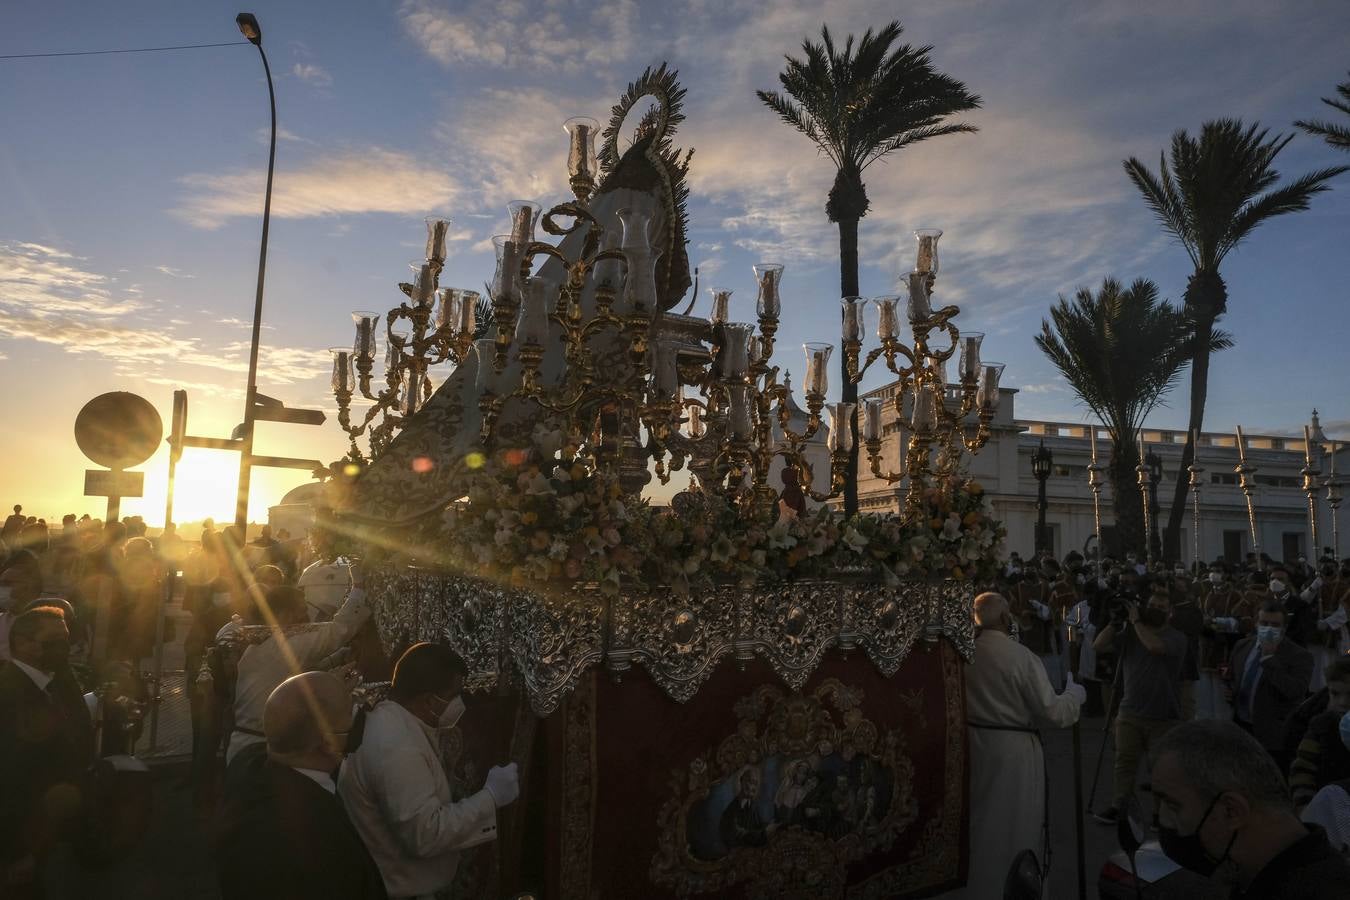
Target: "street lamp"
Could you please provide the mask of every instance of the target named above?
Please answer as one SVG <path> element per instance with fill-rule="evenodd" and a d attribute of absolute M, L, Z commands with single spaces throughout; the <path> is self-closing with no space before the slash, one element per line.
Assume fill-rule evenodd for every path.
<path fill-rule="evenodd" d="M 1148 503 L 1149 507 L 1149 542 L 1150 556 L 1155 560 L 1161 559 L 1162 554 L 1161 542 L 1158 524 L 1160 508 L 1158 498 L 1158 487 L 1163 475 L 1163 468 L 1161 458 L 1150 448 L 1144 459 L 1144 465 L 1148 468 L 1149 478 Z"/>
<path fill-rule="evenodd" d="M 253 320 L 244 419 L 241 430 L 240 464 L 234 523 L 244 532 L 247 524 L 257 393 L 257 371 L 264 286 L 276 144 L 276 112 L 275 95 L 268 61 L 262 46 L 261 27 L 252 13 L 240 13 L 236 18 L 237 26 L 245 38 L 258 48 L 263 65 L 267 83 L 271 115 L 271 129 L 262 231 Z"/>
<path fill-rule="evenodd" d="M 1038 482 L 1037 521 L 1035 536 L 1035 552 L 1038 557 L 1048 549 L 1046 517 L 1047 513 L 1047 480 L 1051 472 L 1053 460 L 1052 453 L 1042 440 L 1032 455 L 1032 471 Z"/>

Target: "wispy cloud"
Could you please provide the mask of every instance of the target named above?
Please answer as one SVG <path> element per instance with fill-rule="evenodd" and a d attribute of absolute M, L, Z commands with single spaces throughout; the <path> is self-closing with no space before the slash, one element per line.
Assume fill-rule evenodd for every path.
<path fill-rule="evenodd" d="M 0 242 L 0 307 L 38 317 L 59 314 L 79 314 L 98 317 L 119 316 L 142 308 L 142 301 L 126 295 L 127 291 L 114 294 L 110 277 L 81 268 L 73 254 L 43 245 L 29 242 Z"/>
<path fill-rule="evenodd" d="M 156 266 L 156 270 L 165 275 L 173 278 L 186 279 L 195 279 L 197 276 L 169 266 L 164 265 Z"/>
<path fill-rule="evenodd" d="M 321 88 L 331 86 L 333 79 L 330 73 L 320 65 L 309 63 L 295 63 L 292 69 L 292 74 L 301 81 L 312 86 Z"/>
<path fill-rule="evenodd" d="M 271 214 L 281 218 L 316 218 L 343 214 L 424 212 L 449 205 L 458 192 L 458 184 L 437 164 L 424 162 L 407 153 L 376 147 L 317 157 L 279 174 L 275 181 Z M 189 194 L 172 213 L 198 227 L 214 230 L 232 218 L 260 216 L 266 172 L 252 170 L 218 174 L 193 174 L 181 179 Z"/>

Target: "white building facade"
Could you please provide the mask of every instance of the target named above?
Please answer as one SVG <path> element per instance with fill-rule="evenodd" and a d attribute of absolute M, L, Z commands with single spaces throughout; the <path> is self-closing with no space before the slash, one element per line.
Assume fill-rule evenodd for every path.
<path fill-rule="evenodd" d="M 1047 480 L 1047 527 L 1050 551 L 1059 559 L 1073 549 L 1083 551 L 1097 531 L 1087 468 L 1091 461 L 1090 424 L 1016 419 L 1014 407 L 1017 390 L 1004 388 L 989 441 L 977 456 L 965 456 L 965 469 L 982 484 L 1008 531 L 1008 550 L 1027 557 L 1034 553 L 1038 484 L 1032 469 L 1032 455 L 1042 443 L 1052 454 L 1051 473 Z M 1258 550 L 1278 561 L 1314 557 L 1307 494 L 1303 491 L 1304 437 L 1245 433 L 1247 463 L 1255 468 L 1253 502 Z M 1199 443 L 1197 465 L 1204 469 L 1200 499 L 1199 556 L 1206 562 L 1220 557 L 1237 563 L 1254 549 L 1246 501 L 1233 468 L 1239 463 L 1236 432 L 1202 432 Z M 1158 530 L 1162 533 L 1174 494 L 1186 431 L 1144 428 L 1143 441 L 1162 460 L 1163 478 L 1156 491 L 1161 512 Z M 1330 445 L 1321 431 L 1314 410 L 1311 427 L 1312 468 L 1320 473 L 1316 501 L 1319 548 L 1333 548 L 1332 518 L 1325 483 L 1331 469 Z M 898 511 L 903 503 L 904 482 L 889 485 L 870 474 L 865 449 L 860 460 L 859 502 L 862 512 Z M 901 443 L 909 438 L 889 408 L 883 415 L 882 470 L 897 468 Z M 1104 470 L 1099 514 L 1107 553 L 1115 546 L 1112 488 Z M 1195 557 L 1193 498 L 1188 492 L 1186 516 L 1182 528 L 1182 558 L 1188 565 Z M 1112 445 L 1105 428 L 1097 424 L 1098 464 L 1107 466 Z M 1336 472 L 1343 472 L 1350 459 L 1344 447 L 1336 444 Z M 867 393 L 862 397 L 893 397 L 894 384 Z"/>

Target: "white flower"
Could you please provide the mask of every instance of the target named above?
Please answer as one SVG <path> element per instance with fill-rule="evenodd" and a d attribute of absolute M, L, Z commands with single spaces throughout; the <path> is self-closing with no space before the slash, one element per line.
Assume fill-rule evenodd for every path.
<path fill-rule="evenodd" d="M 771 549 L 790 549 L 796 545 L 797 539 L 791 533 L 791 526 L 793 519 L 781 518 L 767 531 L 767 539 Z"/>
<path fill-rule="evenodd" d="M 735 548 L 730 539 L 723 535 L 719 535 L 713 542 L 710 552 L 710 558 L 715 562 L 723 562 L 730 559 L 735 552 Z"/>
<path fill-rule="evenodd" d="M 605 540 L 597 533 L 595 534 L 587 534 L 583 539 L 584 543 L 591 555 L 598 555 L 603 553 L 606 548 Z"/>
<path fill-rule="evenodd" d="M 530 495 L 536 496 L 549 494 L 553 493 L 553 488 L 548 479 L 540 473 L 536 473 L 526 481 L 525 492 Z"/>
<path fill-rule="evenodd" d="M 860 533 L 855 528 L 851 527 L 846 528 L 842 537 L 842 542 L 855 552 L 861 554 L 868 544 L 868 539 Z"/>
<path fill-rule="evenodd" d="M 548 557 L 553 560 L 559 560 L 563 559 L 567 556 L 569 549 L 569 545 L 565 540 L 555 537 L 548 551 Z"/>
<path fill-rule="evenodd" d="M 574 494 L 560 497 L 557 501 L 560 512 L 565 516 L 573 513 L 584 504 L 584 497 Z"/>
<path fill-rule="evenodd" d="M 531 440 L 535 449 L 544 460 L 552 460 L 560 449 L 564 440 L 563 432 L 559 429 L 550 427 L 547 422 L 539 422 L 534 427 L 531 434 Z"/>
<path fill-rule="evenodd" d="M 961 533 L 962 523 L 960 517 L 953 513 L 948 515 L 943 524 L 942 531 L 943 538 L 950 541 L 959 540 Z"/>

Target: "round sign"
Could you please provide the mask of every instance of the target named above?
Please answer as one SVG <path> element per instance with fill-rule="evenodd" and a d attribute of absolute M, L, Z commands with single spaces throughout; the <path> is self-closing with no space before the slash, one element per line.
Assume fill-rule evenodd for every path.
<path fill-rule="evenodd" d="M 154 406 L 138 395 L 126 392 L 110 392 L 94 398 L 83 407 L 77 417 L 74 429 L 76 442 L 87 457 L 96 463 L 111 468 L 127 468 L 144 462 L 152 456 L 158 446 L 163 434 L 162 421 Z"/>

